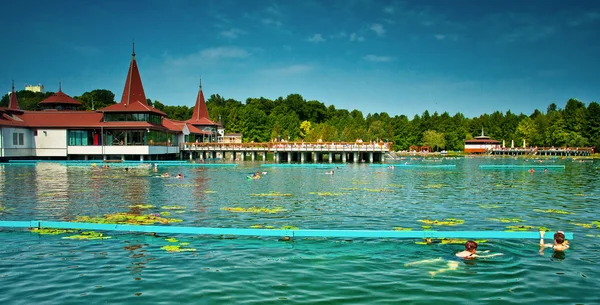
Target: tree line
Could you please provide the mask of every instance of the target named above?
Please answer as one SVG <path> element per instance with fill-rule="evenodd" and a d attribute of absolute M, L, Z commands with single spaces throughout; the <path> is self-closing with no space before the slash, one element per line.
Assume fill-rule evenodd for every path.
<path fill-rule="evenodd" d="M 359 139 L 367 142 L 380 140 L 393 142 L 395 150 L 408 150 L 411 145 L 426 145 L 439 150 L 463 150 L 465 141 L 479 135 L 483 127 L 486 136 L 501 141 L 520 143 L 524 140 L 528 145 L 544 147 L 600 147 L 600 105 L 595 102 L 586 103 L 570 98 L 562 109 L 552 102 L 544 112 L 536 109 L 529 115 L 497 111 L 491 114 L 483 114 L 478 117 L 468 118 L 459 112 L 451 116 L 448 112 L 432 114 L 426 111 L 409 119 L 406 115 L 391 116 L 385 112 L 364 115 L 361 111 L 355 110 L 337 109 L 332 105 L 328 106 L 316 100 L 307 101 L 300 94 L 293 94 L 273 100 L 264 98 L 248 98 L 245 103 L 231 98 L 227 99 L 217 94 L 213 94 L 206 100 L 210 117 L 214 122 L 220 119 L 227 133 L 242 133 L 244 142 L 266 142 L 276 140 L 316 142 L 320 141 L 329 142 L 338 141 L 353 142 Z M 99 109 L 115 103 L 114 95 L 110 90 L 98 89 L 73 97 L 82 102 L 84 110 Z M 193 107 L 164 105 L 159 101 L 147 99 L 149 104 L 166 113 L 170 119 L 186 120 L 192 117 Z M 35 93 L 23 90 L 17 92 L 20 107 L 25 110 L 39 110 L 37 103 L 54 93 Z M 4 108 L 8 103 L 8 95 L 4 95 L 0 103 Z"/>

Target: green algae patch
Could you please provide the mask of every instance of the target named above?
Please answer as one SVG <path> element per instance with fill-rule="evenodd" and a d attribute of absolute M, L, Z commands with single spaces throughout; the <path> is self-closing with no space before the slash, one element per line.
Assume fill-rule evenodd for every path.
<path fill-rule="evenodd" d="M 293 195 L 288 193 L 272 192 L 268 192 L 270 193 L 262 193 L 252 194 L 249 196 L 258 197 L 290 197 Z"/>
<path fill-rule="evenodd" d="M 175 205 L 173 206 L 162 206 L 161 209 L 170 210 L 182 210 L 187 208 L 185 206 L 181 206 Z"/>
<path fill-rule="evenodd" d="M 181 244 L 179 245 L 167 245 L 160 248 L 168 252 L 193 252 L 198 251 L 194 248 L 181 248 L 182 245 Z"/>
<path fill-rule="evenodd" d="M 65 237 L 62 237 L 62 239 L 83 240 L 94 240 L 109 239 L 112 237 L 108 236 L 103 236 L 103 233 L 92 231 L 86 231 L 76 235 L 69 236 Z"/>
<path fill-rule="evenodd" d="M 106 214 L 102 217 L 77 216 L 74 222 L 83 222 L 105 224 L 120 224 L 143 225 L 149 225 L 158 223 L 163 224 L 182 222 L 182 219 L 166 218 L 162 217 L 158 214 L 147 214 L 139 215 L 128 213 L 116 213 L 112 214 Z"/>
<path fill-rule="evenodd" d="M 504 223 L 518 223 L 523 222 L 525 221 L 519 218 L 486 218 L 486 220 L 491 221 L 499 222 Z"/>
<path fill-rule="evenodd" d="M 179 241 L 175 238 L 166 238 L 165 241 L 173 243 L 177 242 Z"/>
<path fill-rule="evenodd" d="M 34 228 L 30 229 L 30 232 L 39 234 L 44 235 L 56 235 L 76 232 L 73 230 L 63 229 L 43 228 Z"/>
<path fill-rule="evenodd" d="M 345 195 L 345 193 L 325 192 L 310 192 L 309 194 L 313 195 L 324 196 L 338 196 Z"/>
<path fill-rule="evenodd" d="M 393 190 L 391 190 L 384 188 L 365 188 L 362 190 L 364 190 L 368 192 L 393 192 Z"/>
<path fill-rule="evenodd" d="M 505 227 L 509 230 L 505 230 L 508 232 L 521 231 L 530 231 L 536 228 L 534 226 L 524 225 L 511 225 L 513 226 L 509 226 Z"/>
<path fill-rule="evenodd" d="M 595 223 L 570 223 L 576 226 L 582 227 L 585 228 L 593 228 L 594 224 Z"/>
<path fill-rule="evenodd" d="M 532 211 L 545 213 L 562 214 L 574 214 L 572 213 L 567 211 L 555 209 L 548 209 L 544 210 L 540 209 L 535 209 Z"/>
<path fill-rule="evenodd" d="M 136 204 L 138 205 L 131 205 L 127 207 L 131 208 L 148 209 L 153 208 L 154 206 L 149 204 L 145 205 L 141 204 Z"/>
<path fill-rule="evenodd" d="M 418 221 L 429 225 L 440 226 L 452 226 L 464 224 L 464 220 L 452 218 L 446 218 L 448 219 L 438 220 L 431 220 L 427 219 L 423 220 L 418 220 Z"/>
<path fill-rule="evenodd" d="M 224 207 L 220 210 L 224 210 L 237 213 L 263 213 L 272 214 L 286 211 L 284 208 L 280 207 L 271 208 L 261 207 L 252 207 L 248 208 L 238 207 Z"/>

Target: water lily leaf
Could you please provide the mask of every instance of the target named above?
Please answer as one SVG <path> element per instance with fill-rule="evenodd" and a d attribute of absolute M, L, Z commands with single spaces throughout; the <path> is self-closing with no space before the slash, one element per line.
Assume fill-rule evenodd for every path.
<path fill-rule="evenodd" d="M 33 233 L 35 233 L 45 235 L 56 235 L 76 232 L 73 230 L 60 229 L 46 228 L 33 228 L 29 230 Z"/>
<path fill-rule="evenodd" d="M 446 218 L 448 219 L 437 221 L 439 220 L 431 220 L 427 219 L 423 220 L 418 220 L 418 221 L 429 225 L 442 226 L 451 226 L 460 225 L 464 223 L 464 220 L 452 218 Z"/>
<path fill-rule="evenodd" d="M 555 209 L 551 209 L 543 210 L 539 209 L 535 209 L 532 211 L 539 212 L 547 213 L 562 214 L 574 214 L 572 213 L 567 211 Z"/>
<path fill-rule="evenodd" d="M 398 231 L 411 231 L 414 229 L 410 228 L 396 227 L 394 227 L 393 230 Z"/>
<path fill-rule="evenodd" d="M 131 208 L 148 209 L 153 208 L 154 206 L 149 204 L 145 205 L 141 204 L 136 204 L 138 205 L 131 205 L 127 207 Z"/>
<path fill-rule="evenodd" d="M 167 242 L 171 242 L 174 243 L 179 241 L 175 238 L 167 238 L 165 239 Z"/>
<path fill-rule="evenodd" d="M 175 205 L 173 206 L 162 206 L 161 209 L 174 210 L 179 210 L 186 209 L 186 207 L 185 206 L 181 206 Z"/>
<path fill-rule="evenodd" d="M 224 207 L 220 209 L 232 212 L 247 213 L 266 213 L 270 214 L 282 212 L 286 210 L 281 207 L 268 208 L 264 207 L 261 208 L 257 207 L 246 208 L 240 207 Z"/>

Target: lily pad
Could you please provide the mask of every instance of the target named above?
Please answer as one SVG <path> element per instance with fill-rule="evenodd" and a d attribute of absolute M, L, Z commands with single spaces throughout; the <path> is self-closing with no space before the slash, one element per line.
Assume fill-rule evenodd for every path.
<path fill-rule="evenodd" d="M 161 209 L 172 210 L 182 210 L 187 208 L 185 206 L 181 206 L 175 205 L 173 206 L 162 206 Z"/>
<path fill-rule="evenodd" d="M 135 205 L 131 205 L 127 207 L 131 208 L 148 209 L 153 208 L 154 206 L 149 204 L 145 205 L 139 204 Z"/>
<path fill-rule="evenodd" d="M 197 250 L 194 248 L 181 248 L 181 245 L 167 245 L 160 248 L 169 252 L 194 252 Z"/>
<path fill-rule="evenodd" d="M 168 242 L 174 243 L 179 241 L 175 238 L 167 238 L 165 240 Z"/>
<path fill-rule="evenodd" d="M 442 226 L 451 226 L 460 225 L 464 223 L 464 220 L 452 218 L 446 218 L 448 219 L 438 220 L 431 220 L 427 219 L 423 220 L 418 221 L 429 225 Z"/>
<path fill-rule="evenodd" d="M 111 239 L 110 238 L 112 237 L 107 236 L 103 236 L 103 233 L 92 231 L 85 231 L 87 232 L 82 232 L 78 235 L 74 235 L 65 237 L 62 238 L 64 239 L 85 240 Z"/>
<path fill-rule="evenodd" d="M 396 227 L 394 227 L 393 230 L 398 231 L 411 231 L 414 229 L 410 228 Z"/>
<path fill-rule="evenodd" d="M 485 220 L 494 221 L 505 223 L 517 223 L 524 222 L 524 220 L 517 218 L 488 218 Z"/>
<path fill-rule="evenodd" d="M 73 230 L 62 229 L 44 228 L 33 228 L 29 230 L 31 231 L 30 232 L 39 234 L 44 235 L 56 235 L 68 233 L 72 233 L 75 231 Z"/>
<path fill-rule="evenodd" d="M 293 195 L 291 194 L 276 192 L 270 192 L 268 193 L 263 193 L 255 194 L 251 194 L 251 196 L 260 197 L 289 197 Z"/>
<path fill-rule="evenodd" d="M 91 223 L 112 224 L 123 224 L 144 225 L 157 224 L 155 223 L 166 224 L 171 223 L 182 222 L 181 219 L 166 218 L 162 217 L 158 214 L 147 214 L 139 215 L 128 213 L 115 213 L 113 214 L 106 214 L 102 217 L 79 216 L 75 218 L 75 222 L 87 222 Z"/>
<path fill-rule="evenodd" d="M 224 207 L 220 209 L 232 212 L 245 213 L 266 213 L 271 214 L 286 211 L 284 208 L 280 207 L 271 208 L 261 207 L 263 208 L 257 207 L 244 208 L 242 207 Z"/>
<path fill-rule="evenodd" d="M 567 211 L 555 209 L 549 209 L 543 210 L 539 209 L 535 209 L 532 211 L 539 212 L 547 213 L 562 214 L 574 214 L 572 213 Z"/>

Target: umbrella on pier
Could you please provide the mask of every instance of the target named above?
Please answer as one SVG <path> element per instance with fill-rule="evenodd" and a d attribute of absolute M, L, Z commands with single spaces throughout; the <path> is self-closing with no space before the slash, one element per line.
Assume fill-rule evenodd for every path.
<path fill-rule="evenodd" d="M 525 150 L 526 146 L 526 141 L 527 140 L 523 139 L 523 147 Z"/>
<path fill-rule="evenodd" d="M 515 149 L 514 148 L 514 138 L 511 142 L 511 148 Z"/>
<path fill-rule="evenodd" d="M 502 148 L 505 148 L 505 140 L 503 140 L 502 143 Z"/>

